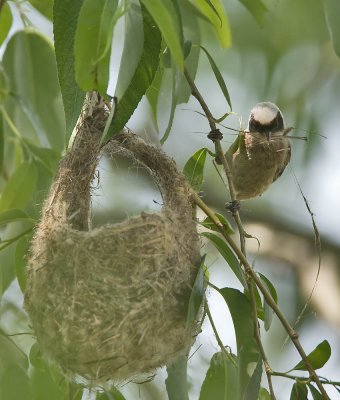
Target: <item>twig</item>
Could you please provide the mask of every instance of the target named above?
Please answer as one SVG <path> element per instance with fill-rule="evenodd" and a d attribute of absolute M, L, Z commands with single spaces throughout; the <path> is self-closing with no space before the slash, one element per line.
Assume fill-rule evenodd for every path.
<path fill-rule="evenodd" d="M 233 182 L 231 168 L 224 154 L 221 144 L 220 139 L 222 135 L 218 136 L 219 131 L 216 126 L 215 121 L 216 121 L 192 79 L 189 73 L 185 69 L 185 75 L 191 89 L 193 95 L 199 102 L 209 122 L 211 130 L 215 134 L 212 139 L 215 146 L 216 157 L 222 164 L 228 181 L 228 185 L 232 203 L 237 201 L 235 188 Z M 257 314 L 256 302 L 254 292 L 253 283 L 246 280 L 251 304 L 252 306 L 252 314 L 254 325 L 254 336 L 258 346 L 264 364 L 269 386 L 271 398 L 272 400 L 276 399 L 273 389 L 270 372 L 271 370 L 261 339 Z M 243 227 L 239 212 L 236 208 L 232 213 L 232 214 L 238 228 L 240 239 L 241 252 L 246 256 L 245 238 L 247 235 Z"/>
<path fill-rule="evenodd" d="M 220 338 L 218 333 L 208 306 L 207 302 L 206 301 L 205 306 L 207 315 L 214 333 L 218 344 L 220 347 L 222 352 L 230 359 L 232 363 L 236 366 L 235 361 L 230 355 L 223 344 L 223 343 Z"/>
<path fill-rule="evenodd" d="M 270 293 L 255 272 L 249 263 L 244 252 L 245 248 L 244 244 L 245 238 L 245 234 L 239 214 L 237 210 L 233 212 L 233 216 L 238 227 L 240 235 L 241 248 L 239 248 L 231 237 L 226 233 L 214 214 L 199 197 L 195 192 L 194 197 L 196 203 L 216 225 L 225 239 L 237 256 L 244 267 L 246 274 L 250 276 L 263 295 L 267 303 L 278 317 L 300 355 L 309 372 L 311 379 L 315 382 L 323 396 L 323 399 L 330 400 L 319 378 L 311 364 L 298 338 L 298 334 L 294 330 L 280 309 L 275 302 Z M 237 200 L 232 179 L 231 169 L 225 156 L 220 142 L 220 138 L 216 135 L 213 140 L 215 145 L 216 157 L 221 161 L 227 177 L 231 198 L 232 201 Z M 192 94 L 199 102 L 208 119 L 211 130 L 215 133 L 220 132 L 216 127 L 214 118 L 207 105 L 196 86 L 187 70 L 184 73 L 192 92 Z M 259 348 L 266 368 L 266 356 L 262 353 L 263 347 L 261 342 Z M 255 337 L 259 334 L 258 325 L 255 330 Z M 268 369 L 267 376 L 270 374 L 270 366 Z M 252 302 L 255 299 L 251 298 Z M 272 399 L 273 395 L 271 391 Z"/>
<path fill-rule="evenodd" d="M 240 249 L 231 237 L 225 232 L 221 223 L 217 218 L 214 213 L 201 199 L 196 193 L 193 193 L 194 201 L 215 224 L 219 229 L 220 233 L 222 234 L 226 241 L 241 261 L 245 269 L 246 273 L 250 275 L 256 285 L 263 295 L 267 303 L 273 310 L 279 319 L 284 328 L 288 334 L 307 368 L 311 378 L 317 385 L 325 400 L 330 400 L 320 380 L 310 362 L 298 338 L 298 334 L 294 330 L 272 297 L 270 293 L 259 277 L 257 275 Z"/>
<path fill-rule="evenodd" d="M 306 381 L 310 381 L 310 379 L 308 378 L 290 374 L 286 373 L 276 372 L 278 371 L 273 371 L 270 373 L 274 376 L 283 377 L 294 380 Z M 319 377 L 319 378 L 322 383 L 322 384 L 326 384 L 336 386 L 340 386 L 340 381 L 332 381 L 325 378 Z"/>

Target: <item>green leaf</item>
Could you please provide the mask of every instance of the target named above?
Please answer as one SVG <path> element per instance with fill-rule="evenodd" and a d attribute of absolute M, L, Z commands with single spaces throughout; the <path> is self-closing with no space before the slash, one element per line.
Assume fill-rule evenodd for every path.
<path fill-rule="evenodd" d="M 26 257 L 30 243 L 30 239 L 26 236 L 25 236 L 18 240 L 18 241 L 16 245 L 15 254 L 15 271 L 16 275 L 20 288 L 23 293 L 25 292 L 26 284 Z"/>
<path fill-rule="evenodd" d="M 312 395 L 313 399 L 314 400 L 322 400 L 323 398 L 322 394 L 311 384 L 308 384 L 308 387 Z"/>
<path fill-rule="evenodd" d="M 326 340 L 325 340 L 319 344 L 307 357 L 312 366 L 315 370 L 322 368 L 329 359 L 331 355 L 331 347 L 328 341 Z M 302 370 L 306 371 L 307 369 L 303 361 L 300 361 L 295 367 L 288 371 L 289 372 L 295 370 Z"/>
<path fill-rule="evenodd" d="M 200 266 L 194 283 L 192 289 L 189 301 L 187 319 L 187 324 L 190 324 L 197 319 L 198 314 L 200 309 L 201 309 L 204 298 L 205 290 L 206 286 L 205 275 L 205 268 L 206 268 L 204 264 L 205 260 L 205 254 L 201 260 Z"/>
<path fill-rule="evenodd" d="M 207 56 L 212 69 L 216 79 L 227 102 L 231 110 L 232 110 L 232 106 L 230 96 L 226 85 L 224 81 L 223 77 L 211 55 L 209 53 L 207 49 L 202 46 L 199 47 L 204 51 Z"/>
<path fill-rule="evenodd" d="M 0 377 L 0 399 L 14 400 L 18 399 L 23 400 L 33 400 L 29 379 L 28 375 L 23 370 L 23 369 L 15 365 L 10 365 L 6 370 Z"/>
<path fill-rule="evenodd" d="M 240 1 L 248 10 L 256 20 L 260 26 L 263 26 L 266 13 L 268 11 L 266 6 L 262 0 L 240 0 Z"/>
<path fill-rule="evenodd" d="M 29 156 L 32 157 L 40 162 L 46 169 L 50 174 L 54 175 L 58 160 L 59 160 L 60 156 L 58 153 L 53 150 L 49 148 L 47 148 L 36 146 L 29 142 L 24 139 L 25 147 L 27 148 L 25 149 L 29 151 Z"/>
<path fill-rule="evenodd" d="M 194 153 L 189 159 L 184 166 L 183 173 L 187 178 L 190 184 L 195 191 L 199 191 L 202 185 L 204 177 L 204 168 L 206 159 L 206 155 L 208 150 L 206 148 L 202 148 Z"/>
<path fill-rule="evenodd" d="M 187 355 L 182 355 L 173 363 L 167 366 L 167 373 L 168 375 L 165 381 L 169 400 L 189 400 L 188 392 L 187 371 Z"/>
<path fill-rule="evenodd" d="M 268 331 L 271 325 L 273 315 L 273 311 L 271 307 L 268 304 L 264 298 L 264 322 L 265 330 Z M 278 298 L 276 290 L 272 283 L 263 274 L 259 273 L 260 278 L 263 282 L 269 291 L 272 297 L 276 304 L 277 304 L 278 300 Z"/>
<path fill-rule="evenodd" d="M 326 20 L 330 38 L 332 42 L 333 48 L 338 57 L 340 58 L 340 27 L 338 18 L 340 14 L 340 2 L 337 0 L 325 0 L 321 3 L 323 3 Z"/>
<path fill-rule="evenodd" d="M 3 124 L 3 120 L 1 112 L 0 113 L 0 172 L 1 174 L 3 170 L 4 152 L 4 133 Z"/>
<path fill-rule="evenodd" d="M 4 189 L 0 198 L 0 212 L 15 208 L 22 208 L 26 206 L 30 199 L 31 199 L 35 189 L 37 176 L 36 168 L 34 164 L 30 162 L 23 162 L 17 169 L 10 178 Z"/>
<path fill-rule="evenodd" d="M 262 387 L 260 389 L 259 396 L 259 400 L 271 400 L 271 398 L 270 394 L 267 389 L 266 389 Z"/>
<path fill-rule="evenodd" d="M 109 77 L 109 69 L 112 34 L 115 20 L 114 16 L 118 4 L 118 0 L 84 0 L 83 4 L 80 10 L 74 44 L 76 81 L 81 88 L 86 91 L 97 90 L 103 95 L 106 95 Z"/>
<path fill-rule="evenodd" d="M 231 34 L 229 22 L 226 14 L 221 0 L 195 0 L 195 3 L 204 16 L 205 15 L 215 29 L 218 38 L 221 45 L 225 48 L 231 46 Z"/>
<path fill-rule="evenodd" d="M 134 4 L 136 0 L 134 0 L 127 9 L 124 16 L 124 22 L 125 30 L 123 51 L 121 56 L 119 72 L 115 92 L 115 97 L 121 99 L 129 86 L 143 54 L 144 41 L 143 18 L 141 8 L 138 3 Z"/>
<path fill-rule="evenodd" d="M 0 376 L 3 375 L 6 370 L 11 366 L 16 366 L 26 371 L 29 365 L 27 357 L 23 351 L 0 329 Z"/>
<path fill-rule="evenodd" d="M 53 25 L 55 49 L 59 80 L 63 103 L 66 125 L 66 135 L 65 139 L 67 144 L 80 114 L 85 97 L 85 94 L 78 86 L 75 79 L 74 41 L 79 13 L 84 0 L 54 0 L 53 17 Z"/>
<path fill-rule="evenodd" d="M 151 84 L 156 73 L 159 63 L 159 55 L 161 47 L 161 36 L 151 17 L 145 8 L 142 8 L 144 36 L 144 44 L 143 53 L 133 77 L 123 97 L 119 99 L 116 112 L 111 124 L 104 133 L 102 138 L 102 142 L 105 142 L 122 130 L 134 112 L 143 96 Z"/>
<path fill-rule="evenodd" d="M 72 395 L 68 396 L 68 386 L 66 382 L 64 377 L 60 374 L 56 377 L 52 376 L 49 366 L 40 358 L 38 353 L 34 360 L 34 363 L 39 363 L 38 359 L 40 359 L 40 368 L 32 368 L 32 371 L 30 375 L 31 381 L 32 391 L 34 400 L 65 400 L 67 399 L 72 400 L 81 399 L 81 397 Z M 30 352 L 33 353 L 33 347 Z M 77 389 L 81 392 L 83 390 Z"/>
<path fill-rule="evenodd" d="M 146 96 L 148 100 L 151 107 L 152 115 L 154 124 L 157 131 L 158 132 L 159 131 L 158 122 L 158 101 L 160 93 L 163 76 L 162 69 L 161 65 L 160 65 L 151 84 L 146 93 Z"/>
<path fill-rule="evenodd" d="M 176 107 L 178 103 L 178 96 L 176 88 L 177 87 L 178 77 L 178 72 L 177 68 L 174 64 L 171 71 L 172 73 L 172 78 L 171 99 L 171 104 L 169 118 L 168 124 L 166 129 L 161 139 L 160 138 L 160 143 L 163 145 L 168 138 L 173 124 L 175 113 Z"/>
<path fill-rule="evenodd" d="M 228 220 L 221 214 L 219 213 L 215 213 L 215 215 L 222 224 L 223 226 L 224 231 L 229 235 L 234 233 L 234 231 Z M 219 228 L 216 225 L 211 219 L 210 217 L 206 217 L 201 223 L 202 226 L 213 231 L 220 232 Z"/>
<path fill-rule="evenodd" d="M 3 66 L 8 82 L 11 95 L 5 100 L 4 107 L 19 135 L 37 145 L 52 148 L 59 152 L 64 148 L 64 139 L 65 123 L 63 115 L 61 98 L 57 75 L 55 56 L 51 42 L 41 35 L 31 31 L 19 31 L 13 35 L 7 45 L 3 58 Z"/>
<path fill-rule="evenodd" d="M 219 290 L 227 304 L 233 321 L 237 343 L 238 363 L 238 384 L 239 398 L 246 398 L 251 393 L 253 399 L 257 399 L 260 386 L 262 371 L 262 365 L 261 358 L 258 347 L 253 334 L 254 330 L 254 322 L 252 318 L 252 308 L 249 299 L 241 292 L 232 288 L 224 288 Z"/>
<path fill-rule="evenodd" d="M 14 258 L 15 252 L 15 244 L 4 247 L 0 252 L 0 300 L 2 295 L 6 290 L 10 284 L 15 278 L 15 262 Z M 14 236 L 18 233 L 19 230 L 16 223 L 7 226 L 3 232 L 2 231 L 1 237 L 2 241 Z M 0 371 L 1 369 L 1 356 L 0 358 Z"/>
<path fill-rule="evenodd" d="M 182 39 L 183 35 L 181 29 L 181 23 L 177 8 L 174 4 L 172 0 L 155 1 L 153 0 L 140 0 L 144 5 L 152 17 L 161 33 L 166 43 L 170 50 L 172 57 L 179 68 L 183 70 L 184 64 L 184 57 L 182 47 Z"/>
<path fill-rule="evenodd" d="M 257 364 L 248 384 L 244 397 L 244 399 L 251 400 L 258 400 L 258 398 L 262 376 L 263 371 L 262 364 L 262 359 L 259 353 L 259 356 Z"/>
<path fill-rule="evenodd" d="M 23 221 L 34 222 L 34 219 L 33 219 L 24 211 L 20 209 L 10 209 L 12 210 L 5 211 L 0 213 L 0 226 L 5 225 L 11 222 L 19 221 Z"/>
<path fill-rule="evenodd" d="M 237 370 L 236 366 L 237 360 L 236 356 L 231 354 L 230 354 L 228 358 L 224 352 L 219 352 L 214 354 L 210 362 L 210 365 L 201 388 L 199 400 L 218 400 L 237 399 Z"/>
<path fill-rule="evenodd" d="M 301 383 L 299 382 L 295 382 L 292 388 L 291 394 L 290 396 L 290 400 L 308 400 L 308 392 L 306 384 Z"/>
<path fill-rule="evenodd" d="M 44 360 L 43 360 L 41 351 L 39 346 L 37 342 L 35 342 L 31 347 L 29 355 L 29 359 L 32 366 L 37 369 L 42 369 L 40 370 L 46 369 L 46 366 Z"/>
<path fill-rule="evenodd" d="M 247 287 L 246 282 L 241 268 L 239 262 L 232 251 L 226 243 L 218 236 L 212 233 L 208 232 L 203 232 L 201 235 L 209 239 L 213 244 L 228 264 L 236 276 L 244 287 Z"/>
<path fill-rule="evenodd" d="M 53 14 L 53 0 L 29 0 L 29 1 L 32 5 L 35 8 L 42 14 L 47 18 L 50 20 L 52 20 Z"/>
<path fill-rule="evenodd" d="M 8 4 L 6 2 L 1 9 L 0 18 L 0 47 L 3 42 L 7 36 L 10 29 L 12 25 L 12 21 L 13 21 L 11 10 Z"/>
<path fill-rule="evenodd" d="M 108 391 L 106 391 L 103 393 L 101 393 L 96 396 L 96 400 L 125 400 L 125 398 L 119 390 L 114 387 Z"/>

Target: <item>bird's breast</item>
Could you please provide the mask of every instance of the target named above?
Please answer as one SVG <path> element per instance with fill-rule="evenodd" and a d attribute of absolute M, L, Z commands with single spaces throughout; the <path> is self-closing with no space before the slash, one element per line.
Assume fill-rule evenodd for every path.
<path fill-rule="evenodd" d="M 246 199 L 258 196 L 262 194 L 276 178 L 279 170 L 284 169 L 287 162 L 287 158 L 290 154 L 290 147 L 289 140 L 282 136 L 278 137 L 274 137 L 269 140 L 263 135 L 255 133 L 247 133 L 245 136 L 245 146 L 240 148 L 233 156 L 232 165 L 233 182 L 238 200 Z"/>

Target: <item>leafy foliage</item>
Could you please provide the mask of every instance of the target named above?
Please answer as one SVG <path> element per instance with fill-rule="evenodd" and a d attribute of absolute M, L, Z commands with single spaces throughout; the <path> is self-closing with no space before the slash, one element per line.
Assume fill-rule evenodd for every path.
<path fill-rule="evenodd" d="M 312 365 L 314 369 L 317 369 L 322 368 L 329 359 L 331 355 L 331 348 L 327 340 L 325 340 L 322 342 L 307 356 L 309 361 Z M 294 370 L 307 370 L 305 365 L 303 362 L 299 362 L 296 366 L 291 369 L 291 371 Z"/>
<path fill-rule="evenodd" d="M 80 113 L 85 96 L 85 94 L 76 83 L 75 74 L 75 67 L 74 44 L 78 18 L 84 0 L 76 0 L 69 2 L 62 0 L 55 0 L 53 11 L 53 25 L 55 45 L 55 51 L 58 70 L 58 76 L 63 102 L 66 125 L 66 144 L 71 135 Z"/>
<path fill-rule="evenodd" d="M 4 44 L 0 70 L 0 234 L 0 295 L 4 294 L 15 278 L 21 290 L 25 290 L 25 263 L 34 223 L 38 220 L 41 206 L 62 152 L 68 144 L 82 108 L 86 91 L 95 90 L 109 100 L 108 87 L 116 23 L 121 19 L 125 23 L 124 41 L 115 96 L 116 104 L 111 113 L 111 118 L 101 141 L 106 142 L 127 125 L 144 95 L 149 102 L 154 124 L 163 144 L 171 133 L 179 104 L 188 102 L 191 93 L 184 70 L 194 81 L 201 53 L 205 55 L 226 102 L 232 108 L 230 94 L 224 79 L 225 68 L 239 79 L 247 79 L 247 68 L 251 64 L 252 72 L 247 93 L 252 93 L 255 86 L 260 84 L 263 97 L 272 97 L 271 86 L 283 104 L 292 104 L 297 114 L 302 113 L 304 101 L 310 94 L 310 87 L 319 83 L 313 78 L 298 92 L 294 85 L 285 84 L 292 74 L 276 73 L 284 59 L 279 46 L 289 49 L 293 40 L 308 41 L 307 29 L 296 38 L 279 34 L 280 25 L 275 17 L 282 14 L 280 10 L 273 14 L 262 0 L 239 0 L 265 32 L 250 41 L 244 34 L 248 21 L 242 12 L 236 17 L 237 31 L 233 39 L 241 53 L 242 67 L 232 68 L 230 60 L 235 53 L 225 53 L 219 61 L 215 45 L 208 42 L 212 31 L 217 45 L 226 48 L 232 45 L 229 18 L 221 0 L 123 0 L 29 0 L 31 5 L 53 23 L 54 48 L 46 37 L 26 26 L 29 20 L 19 2 L 0 2 L 0 45 Z M 227 287 L 218 290 L 231 314 L 237 342 L 237 354 L 233 354 L 219 343 L 221 350 L 213 355 L 198 399 L 270 399 L 270 393 L 259 385 L 263 374 L 259 347 L 254 337 L 254 313 L 263 320 L 266 331 L 271 329 L 273 309 L 254 287 L 257 310 L 253 311 L 247 288 L 247 278 L 235 253 L 222 237 L 234 233 L 228 219 L 220 213 L 214 213 L 223 226 L 218 228 L 208 216 L 201 224 L 207 231 L 201 237 L 209 240 L 241 283 L 244 292 Z M 84 387 L 76 384 L 68 384 L 57 368 L 44 360 L 37 344 L 23 341 L 24 352 L 4 331 L 0 330 L 0 398 L 29 400 L 70 398 L 81 400 Z M 169 399 L 188 400 L 187 357 L 183 356 L 167 367 L 166 387 Z M 183 172 L 197 193 L 205 182 L 205 166 L 207 155 L 215 156 L 207 147 L 195 151 L 184 166 Z M 340 58 L 339 0 L 324 0 L 317 10 L 324 9 L 329 37 L 335 54 Z M 192 293 L 188 306 L 188 323 L 194 320 L 202 306 L 207 280 L 204 259 L 192 287 Z M 292 386 L 290 399 L 307 399 L 309 391 L 314 400 L 324 398 L 314 383 L 300 378 Z M 325 339 L 307 357 L 315 371 L 324 366 L 331 357 L 331 345 Z M 257 69 L 243 57 L 255 53 L 256 49 L 273 47 L 271 55 L 264 61 L 262 69 Z M 328 74 L 334 66 L 330 56 L 325 57 L 326 32 L 322 31 L 320 42 L 319 68 Z M 293 3 L 288 1 L 289 21 L 301 21 L 300 15 L 306 16 L 306 2 L 294 3 L 294 12 L 290 12 Z M 124 399 L 123 394 L 115 388 L 97 392 L 96 399 Z M 164 130 L 159 123 L 159 104 L 166 97 L 168 117 Z M 277 305 L 278 297 L 275 287 L 265 275 L 257 274 Z M 24 28 L 10 34 L 14 15 L 22 19 Z M 316 35 L 321 13 L 317 12 L 317 24 L 311 24 L 310 35 Z M 307 371 L 306 365 L 301 361 L 290 370 Z M 27 322 L 21 311 L 15 310 L 16 319 Z M 263 69 L 269 75 L 266 83 L 262 78 Z M 13 7 L 19 7 L 21 13 L 12 13 Z M 285 25 L 285 32 L 295 31 Z M 334 71 L 335 83 L 339 74 Z M 310 125 L 317 124 L 317 117 Z"/>

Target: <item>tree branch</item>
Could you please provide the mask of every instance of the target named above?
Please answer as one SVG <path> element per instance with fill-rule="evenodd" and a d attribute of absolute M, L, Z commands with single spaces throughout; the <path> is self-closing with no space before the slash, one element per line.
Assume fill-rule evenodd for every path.
<path fill-rule="evenodd" d="M 311 364 L 298 338 L 298 334 L 294 330 L 280 309 L 275 302 L 270 293 L 255 272 L 248 261 L 245 254 L 245 234 L 239 214 L 238 210 L 233 210 L 233 216 L 238 227 L 240 238 L 241 248 L 239 248 L 232 238 L 225 232 L 219 220 L 218 222 L 215 215 L 203 201 L 199 197 L 195 192 L 194 199 L 196 203 L 216 225 L 227 242 L 239 259 L 244 268 L 246 274 L 250 276 L 263 295 L 267 303 L 273 310 L 279 319 L 300 355 L 309 372 L 311 380 L 315 382 L 323 396 L 323 399 L 330 400 L 319 378 Z M 228 182 L 231 199 L 233 201 L 237 200 L 232 179 L 231 169 L 225 156 L 220 142 L 221 134 L 215 135 L 212 139 L 215 145 L 216 158 L 222 163 Z M 189 84 L 192 91 L 192 95 L 198 100 L 209 122 L 212 133 L 219 133 L 213 116 L 187 70 L 185 70 L 185 76 Z M 263 347 L 257 325 L 254 331 L 254 335 L 257 341 L 266 368 L 267 378 L 271 371 Z M 252 284 L 248 285 L 251 302 L 255 302 Z M 257 312 L 254 320 L 254 324 L 258 324 L 257 319 Z M 276 398 L 272 392 L 271 392 L 272 399 Z M 271 382 L 269 379 L 269 386 L 272 387 Z"/>

